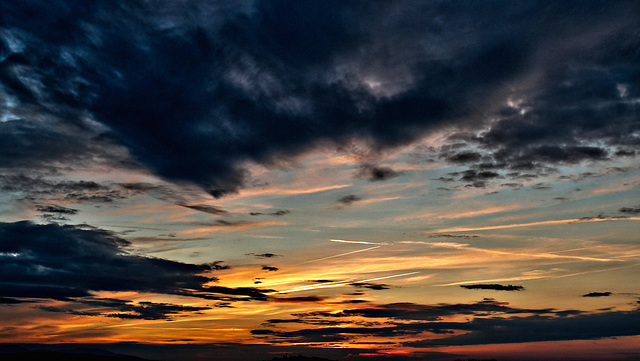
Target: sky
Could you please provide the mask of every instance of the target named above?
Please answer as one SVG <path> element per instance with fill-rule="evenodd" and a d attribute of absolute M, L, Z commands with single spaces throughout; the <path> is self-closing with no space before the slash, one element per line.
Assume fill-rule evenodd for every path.
<path fill-rule="evenodd" d="M 284 355 L 318 356 L 336 360 L 379 360 L 386 361 L 478 359 L 517 360 L 640 360 L 640 3 L 636 1 L 255 1 L 135 0 L 93 1 L 8 0 L 0 5 L 0 343 L 55 348 L 87 346 L 159 360 L 265 360 Z"/>

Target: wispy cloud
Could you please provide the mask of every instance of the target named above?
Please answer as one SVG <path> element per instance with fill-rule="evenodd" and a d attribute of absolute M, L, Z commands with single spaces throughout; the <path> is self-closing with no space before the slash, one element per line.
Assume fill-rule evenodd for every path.
<path fill-rule="evenodd" d="M 431 231 L 440 233 L 453 232 L 481 231 L 488 230 L 505 229 L 523 227 L 545 226 L 550 225 L 558 225 L 585 222 L 625 221 L 640 221 L 640 217 L 611 217 L 601 218 L 593 217 L 595 218 L 588 217 L 590 218 L 582 218 L 558 220 L 553 220 L 533 222 L 525 223 L 489 226 L 471 227 L 453 227 Z"/>

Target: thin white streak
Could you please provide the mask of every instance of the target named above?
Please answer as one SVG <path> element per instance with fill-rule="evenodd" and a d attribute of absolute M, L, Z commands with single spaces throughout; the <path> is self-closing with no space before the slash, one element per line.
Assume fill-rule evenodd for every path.
<path fill-rule="evenodd" d="M 525 253 L 494 250 L 485 249 L 474 247 L 469 247 L 468 244 L 464 244 L 451 242 L 432 242 L 410 241 L 404 241 L 399 243 L 414 244 L 422 244 L 433 247 L 473 251 L 495 254 L 509 255 L 525 257 L 556 259 L 574 259 L 586 261 L 607 262 L 618 262 L 623 260 L 605 258 L 600 258 L 581 256 L 560 255 L 553 253 Z M 570 249 L 565 251 L 571 251 Z"/>
<path fill-rule="evenodd" d="M 354 251 L 340 254 L 326 257 L 318 259 L 308 261 L 300 263 L 300 264 L 304 264 L 321 261 L 324 260 L 335 258 L 348 255 L 366 251 L 382 247 L 383 246 L 376 246 L 368 248 Z"/>
<path fill-rule="evenodd" d="M 331 239 L 328 241 L 333 242 L 340 243 L 359 244 L 375 245 L 379 245 L 383 246 L 392 245 L 391 243 L 381 242 L 383 243 L 378 243 L 366 241 L 354 240 L 345 240 Z"/>
<path fill-rule="evenodd" d="M 416 272 L 412 272 L 394 275 L 374 278 L 362 280 L 349 280 L 341 281 L 319 284 L 320 285 L 305 286 L 288 290 L 282 291 L 276 292 L 280 294 L 295 292 L 317 289 L 325 288 L 329 288 L 341 286 L 353 283 L 360 283 L 380 280 L 405 276 L 411 275 L 419 273 L 417 270 Z"/>
<path fill-rule="evenodd" d="M 604 269 L 587 271 L 569 274 L 560 275 L 554 276 L 526 276 L 507 278 L 495 279 L 479 280 L 458 282 L 446 284 L 439 284 L 433 286 L 451 286 L 469 284 L 491 282 L 519 281 L 526 280 L 549 279 L 554 279 L 570 277 L 578 276 L 587 274 L 604 272 L 633 267 L 640 266 L 640 264 L 633 264 L 629 265 Z"/>
<path fill-rule="evenodd" d="M 504 225 L 500 225 L 480 227 L 456 227 L 431 231 L 436 233 L 455 232 L 478 231 L 488 230 L 505 229 L 521 227 L 540 226 L 551 225 L 594 222 L 615 221 L 640 221 L 640 217 L 628 217 L 624 218 L 598 218 L 576 219 L 554 220 L 525 223 Z"/>

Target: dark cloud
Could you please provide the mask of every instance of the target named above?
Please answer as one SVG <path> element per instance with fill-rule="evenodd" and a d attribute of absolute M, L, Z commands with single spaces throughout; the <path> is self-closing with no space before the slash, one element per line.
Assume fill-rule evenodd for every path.
<path fill-rule="evenodd" d="M 389 167 L 368 165 L 363 165 L 360 169 L 355 177 L 367 179 L 372 182 L 381 181 L 385 181 L 392 178 L 396 177 L 403 174 L 395 171 Z"/>
<path fill-rule="evenodd" d="M 130 301 L 115 299 L 109 299 L 89 298 L 64 307 L 40 306 L 38 308 L 51 312 L 56 312 L 84 316 L 104 316 L 124 319 L 167 320 L 172 320 L 171 316 L 185 312 L 197 312 L 209 309 L 209 307 L 199 307 L 179 305 L 164 303 L 144 302 L 134 303 Z M 88 306 L 91 308 L 99 308 L 106 309 L 101 311 L 81 311 L 82 306 Z"/>
<path fill-rule="evenodd" d="M 273 337 L 277 339 L 292 339 L 304 342 L 327 342 L 337 337 L 346 340 L 367 335 L 371 335 L 394 338 L 426 332 L 443 335 L 454 335 L 453 330 L 476 330 L 467 327 L 472 322 L 447 322 L 442 319 L 448 316 L 471 316 L 475 319 L 487 317 L 505 317 L 516 314 L 521 316 L 531 314 L 537 316 L 557 313 L 551 309 L 520 309 L 510 307 L 506 304 L 489 299 L 480 302 L 469 304 L 452 304 L 424 305 L 409 303 L 402 303 L 375 305 L 366 308 L 346 309 L 339 312 L 320 311 L 294 314 L 292 319 L 275 319 L 269 320 L 263 325 L 267 327 L 283 323 L 294 323 L 317 326 L 312 329 L 302 329 L 294 331 L 280 331 L 265 329 L 252 331 L 253 335 Z M 556 317 L 565 317 L 558 314 Z"/>
<path fill-rule="evenodd" d="M 619 212 L 623 213 L 634 214 L 640 214 L 640 206 L 636 207 L 624 207 L 619 209 Z"/>
<path fill-rule="evenodd" d="M 404 343 L 405 346 L 422 347 L 427 347 L 451 345 L 471 345 L 565 340 L 586 340 L 610 337 L 639 335 L 637 324 L 640 319 L 640 311 L 635 310 L 626 312 L 614 311 L 595 314 L 585 314 L 568 317 L 556 317 L 534 316 L 510 318 L 476 318 L 471 322 L 455 325 L 448 325 L 454 329 L 472 331 L 464 335 L 454 336 L 437 340 L 428 340 Z"/>
<path fill-rule="evenodd" d="M 543 183 L 539 183 L 532 185 L 531 188 L 537 190 L 547 190 L 552 189 L 552 187 Z"/>
<path fill-rule="evenodd" d="M 254 258 L 262 259 L 267 258 L 280 257 L 281 255 L 270 253 L 265 253 L 259 254 L 249 253 L 245 255 L 250 255 L 256 257 Z"/>
<path fill-rule="evenodd" d="M 65 215 L 74 215 L 78 213 L 78 210 L 61 206 L 53 205 L 48 205 L 44 206 L 40 205 L 36 205 L 36 210 L 43 213 L 39 216 L 43 219 L 50 222 L 61 221 L 65 221 L 69 220 Z"/>
<path fill-rule="evenodd" d="M 269 300 L 272 301 L 276 302 L 293 303 L 309 303 L 318 302 L 322 301 L 326 299 L 325 297 L 315 296 L 301 296 L 299 297 L 288 297 L 284 298 L 276 297 L 270 297 Z"/>
<path fill-rule="evenodd" d="M 354 283 L 351 283 L 348 285 L 360 288 L 366 288 L 374 290 L 382 290 L 389 289 L 389 287 L 385 284 L 381 284 L 362 282 L 358 282 Z"/>
<path fill-rule="evenodd" d="M 586 294 L 581 297 L 607 297 L 611 295 L 613 293 L 609 292 L 593 292 Z"/>
<path fill-rule="evenodd" d="M 440 177 L 436 179 L 432 179 L 435 180 L 436 180 L 444 182 L 451 182 L 455 181 L 455 179 L 450 177 Z"/>
<path fill-rule="evenodd" d="M 451 155 L 446 156 L 446 160 L 453 163 L 465 164 L 466 163 L 472 163 L 477 162 L 481 160 L 482 156 L 480 153 L 476 152 L 472 152 L 468 151 L 470 152 L 462 152 Z"/>
<path fill-rule="evenodd" d="M 283 216 L 291 213 L 290 210 L 275 210 L 277 211 L 265 213 L 261 212 L 250 212 L 249 214 L 252 216 L 266 215 L 277 216 Z"/>
<path fill-rule="evenodd" d="M 351 194 L 352 195 L 347 195 L 342 197 L 338 199 L 338 203 L 344 205 L 349 205 L 357 201 L 361 200 L 361 198 L 359 196 Z"/>
<path fill-rule="evenodd" d="M 230 288 L 219 286 L 207 287 L 203 285 L 217 279 L 205 274 L 227 267 L 217 262 L 196 265 L 136 255 L 128 252 L 129 242 L 117 237 L 112 233 L 94 228 L 51 224 L 47 225 L 38 225 L 25 221 L 14 223 L 0 223 L 0 252 L 4 261 L 0 264 L 0 296 L 15 298 L 45 298 L 62 299 L 82 297 L 88 297 L 92 291 L 132 291 L 171 294 L 215 299 L 231 296 L 242 296 L 248 299 L 266 299 L 260 290 L 252 288 Z"/>
<path fill-rule="evenodd" d="M 59 200 L 74 203 L 111 203 L 115 201 L 128 198 L 136 194 L 131 189 L 124 188 L 117 184 L 103 184 L 93 181 L 82 180 L 78 181 L 52 179 L 48 177 L 29 176 L 21 173 L 15 174 L 0 174 L 0 188 L 3 192 L 16 195 L 20 199 L 30 201 L 53 200 Z M 65 214 L 70 215 L 70 213 L 56 212 L 48 212 L 49 213 Z"/>
<path fill-rule="evenodd" d="M 224 215 L 228 213 L 227 211 L 218 207 L 208 205 L 200 204 L 188 205 L 190 204 L 178 204 L 181 206 L 192 209 L 198 211 L 215 215 Z"/>
<path fill-rule="evenodd" d="M 118 160 L 103 149 L 122 144 L 137 162 L 165 178 L 196 183 L 218 198 L 243 186 L 248 172 L 240 165 L 250 160 L 270 167 L 320 144 L 349 145 L 355 138 L 365 141 L 373 152 L 412 142 L 429 131 L 466 118 L 470 124 L 491 120 L 490 126 L 464 140 L 478 149 L 463 150 L 451 156 L 451 162 L 493 161 L 510 169 L 535 168 L 541 163 L 574 163 L 584 160 L 602 160 L 620 154 L 631 154 L 638 143 L 633 99 L 638 97 L 638 4 L 633 2 L 545 3 L 498 2 L 490 6 L 483 4 L 424 2 L 420 3 L 343 1 L 317 2 L 282 1 L 245 4 L 220 2 L 126 1 L 99 2 L 37 1 L 2 3 L 3 33 L 0 37 L 0 94 L 10 102 L 1 115 L 0 164 L 11 168 L 62 161 L 77 164 L 103 159 Z M 370 179 L 383 180 L 394 172 L 372 172 Z M 538 79 L 534 86 L 519 87 L 523 79 Z M 495 104 L 512 99 L 510 106 Z"/>
<path fill-rule="evenodd" d="M 214 222 L 199 222 L 193 223 L 199 226 L 209 227 L 216 228 L 244 228 L 257 227 L 262 226 L 266 224 L 266 222 L 256 222 L 236 221 L 218 220 Z"/>
<path fill-rule="evenodd" d="M 321 317 L 335 318 L 354 317 L 377 318 L 392 318 L 398 320 L 411 320 L 434 321 L 440 320 L 442 317 L 454 315 L 475 315 L 480 316 L 494 314 L 523 314 L 527 313 L 538 314 L 554 313 L 553 309 L 526 309 L 512 308 L 506 303 L 501 303 L 491 299 L 487 299 L 476 303 L 464 304 L 450 304 L 426 305 L 410 303 L 397 303 L 377 305 L 371 305 L 371 307 L 355 309 L 347 309 L 337 313 L 326 312 L 322 311 L 293 314 L 303 321 L 308 318 Z"/>
<path fill-rule="evenodd" d="M 8 305 L 15 304 L 24 303 L 22 302 L 27 302 L 29 301 L 15 299 L 11 298 L 4 297 L 0 297 L 0 304 Z"/>
<path fill-rule="evenodd" d="M 524 290 L 524 287 L 520 285 L 515 285 L 485 284 L 472 284 L 470 285 L 460 285 L 460 287 L 467 289 L 477 289 L 488 290 L 509 291 L 519 291 Z"/>
<path fill-rule="evenodd" d="M 433 234 L 429 235 L 429 238 L 461 238 L 465 239 L 476 238 L 480 237 L 477 235 L 466 235 L 448 234 Z"/>
<path fill-rule="evenodd" d="M 594 313 L 588 313 L 572 310 L 559 311 L 552 309 L 524 309 L 511 307 L 507 304 L 490 299 L 486 299 L 480 302 L 468 304 L 449 304 L 425 305 L 406 303 L 375 305 L 365 308 L 343 310 L 339 312 L 322 311 L 293 314 L 294 318 L 269 320 L 264 326 L 268 327 L 282 323 L 289 323 L 315 326 L 291 331 L 284 331 L 265 329 L 251 331 L 255 335 L 272 341 L 293 340 L 304 342 L 329 342 L 337 339 L 344 341 L 371 335 L 401 340 L 404 336 L 415 335 L 428 332 L 441 337 L 427 337 L 423 340 L 401 343 L 406 347 L 431 347 L 455 345 L 468 345 L 529 342 L 534 341 L 581 340 L 609 337 L 638 335 L 640 331 L 637 327 L 640 311 L 605 311 Z M 447 321 L 451 315 L 455 319 L 466 319 L 466 321 Z"/>
<path fill-rule="evenodd" d="M 264 271 L 272 272 L 274 271 L 278 271 L 279 269 L 279 268 L 271 266 L 266 265 L 262 265 L 262 268 L 260 268 Z"/>
<path fill-rule="evenodd" d="M 74 215 L 78 213 L 78 210 L 61 206 L 55 205 L 50 205 L 42 206 L 44 205 L 39 205 L 35 207 L 37 211 L 45 213 L 56 213 L 68 215 Z"/>

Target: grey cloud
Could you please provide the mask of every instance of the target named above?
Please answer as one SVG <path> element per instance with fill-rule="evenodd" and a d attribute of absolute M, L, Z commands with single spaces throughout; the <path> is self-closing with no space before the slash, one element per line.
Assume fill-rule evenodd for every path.
<path fill-rule="evenodd" d="M 52 177 L 38 177 L 30 176 L 20 173 L 15 174 L 0 174 L 0 189 L 4 192 L 16 195 L 19 199 L 31 201 L 54 200 L 61 200 L 76 203 L 111 203 L 115 201 L 127 198 L 135 194 L 129 190 L 113 184 L 103 184 L 93 181 L 79 180 L 81 181 L 61 180 L 57 180 Z M 49 213 L 57 213 L 62 214 L 61 212 L 46 212 Z"/>

